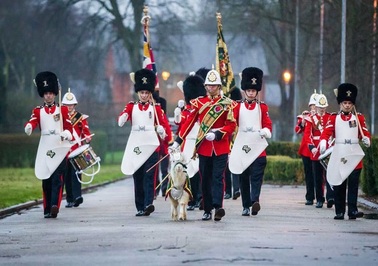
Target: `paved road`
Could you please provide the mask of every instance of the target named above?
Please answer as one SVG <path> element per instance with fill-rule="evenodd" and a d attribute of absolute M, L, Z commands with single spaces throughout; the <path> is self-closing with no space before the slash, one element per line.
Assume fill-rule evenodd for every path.
<path fill-rule="evenodd" d="M 280 186 L 263 185 L 261 201 L 262 208 L 257 216 L 241 217 L 241 200 L 224 200 L 226 215 L 220 222 L 208 221 L 201 221 L 202 211 L 197 210 L 188 212 L 188 221 L 175 222 L 170 220 L 170 203 L 160 196 L 155 202 L 156 211 L 148 217 L 135 217 L 132 179 L 127 179 L 122 181 L 110 184 L 84 196 L 84 204 L 77 208 L 70 209 L 62 208 L 57 219 L 44 219 L 41 206 L 23 211 L 18 215 L 13 215 L 0 220 L 0 265 L 184 265 L 358 265 L 378 265 L 378 220 L 365 219 L 337 221 L 333 219 L 334 209 L 317 209 L 313 206 L 304 206 L 304 187 Z"/>

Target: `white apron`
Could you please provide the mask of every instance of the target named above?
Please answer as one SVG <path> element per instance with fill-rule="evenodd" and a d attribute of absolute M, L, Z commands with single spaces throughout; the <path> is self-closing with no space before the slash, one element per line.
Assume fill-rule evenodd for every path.
<path fill-rule="evenodd" d="M 60 118 L 59 114 L 60 108 L 56 107 L 54 114 L 47 114 L 44 107 L 40 109 L 40 118 L 41 136 L 38 148 L 37 153 L 35 164 L 35 174 L 38 179 L 48 179 L 58 167 L 65 157 L 73 144 L 66 140 L 62 141 L 60 135 Z"/>
<path fill-rule="evenodd" d="M 244 103 L 241 103 L 239 117 L 239 126 L 237 134 L 230 154 L 229 161 L 229 168 L 231 173 L 236 174 L 240 174 L 252 164 L 256 159 L 266 148 L 268 144 L 265 138 L 260 136 L 258 130 L 262 129 L 261 128 L 261 122 L 260 107 L 258 103 L 253 110 L 249 110 L 246 108 Z"/>
<path fill-rule="evenodd" d="M 198 158 L 194 159 L 192 159 L 195 148 L 195 144 L 198 133 L 200 126 L 198 122 L 196 122 L 191 130 L 187 136 L 185 140 L 183 151 L 182 151 L 184 155 L 187 162 L 187 171 L 189 178 L 192 178 L 199 170 L 199 160 Z"/>
<path fill-rule="evenodd" d="M 340 115 L 337 115 L 335 123 L 335 130 L 336 134 L 335 139 L 335 144 L 328 163 L 327 170 L 327 180 L 331 186 L 340 185 L 346 179 L 359 163 L 365 155 L 362 149 L 359 144 L 358 133 L 358 126 L 352 127 L 348 126 L 350 121 L 356 121 L 356 116 L 352 115 L 351 119 L 348 121 L 343 121 Z"/>
<path fill-rule="evenodd" d="M 132 126 L 130 134 L 125 150 L 122 161 L 121 168 L 122 173 L 126 175 L 132 175 L 142 166 L 158 147 L 160 144 L 154 125 L 154 118 L 155 116 L 153 106 L 149 105 L 148 109 L 144 111 L 140 110 L 138 105 L 134 105 L 132 113 Z"/>

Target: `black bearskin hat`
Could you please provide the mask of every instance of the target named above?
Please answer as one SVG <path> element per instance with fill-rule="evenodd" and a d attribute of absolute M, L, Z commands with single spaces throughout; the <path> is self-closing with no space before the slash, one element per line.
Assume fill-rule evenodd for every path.
<path fill-rule="evenodd" d="M 206 94 L 206 90 L 204 86 L 204 80 L 201 76 L 197 75 L 191 75 L 193 76 L 188 76 L 183 83 L 183 91 L 185 99 L 185 102 L 189 104 L 190 100 L 194 99 L 200 96 L 205 96 Z"/>
<path fill-rule="evenodd" d="M 234 87 L 234 88 L 230 93 L 230 98 L 235 101 L 242 100 L 242 96 L 241 91 L 238 87 Z"/>
<path fill-rule="evenodd" d="M 247 67 L 249 68 L 245 68 L 242 72 L 241 89 L 243 90 L 252 89 L 256 89 L 257 91 L 261 91 L 262 85 L 263 71 L 261 69 L 254 67 Z"/>
<path fill-rule="evenodd" d="M 40 97 L 43 97 L 45 92 L 51 92 L 55 94 L 56 95 L 58 95 L 59 91 L 59 83 L 57 77 L 54 73 L 47 71 L 43 72 L 41 72 L 37 74 L 34 80 L 35 86 L 37 87 L 38 93 Z"/>
<path fill-rule="evenodd" d="M 199 69 L 194 73 L 199 76 L 204 80 L 206 79 L 207 73 L 211 70 L 206 68 L 203 68 L 205 67 Z"/>
<path fill-rule="evenodd" d="M 358 90 L 356 86 L 352 84 L 348 83 L 342 83 L 344 84 L 340 84 L 337 89 L 337 96 L 336 94 L 338 104 L 339 104 L 344 101 L 351 101 L 354 105 L 356 100 Z"/>
<path fill-rule="evenodd" d="M 143 90 L 146 90 L 152 93 L 154 92 L 155 88 L 156 80 L 156 76 L 154 72 L 150 70 L 146 69 L 142 69 L 137 71 L 136 71 L 134 75 L 135 91 L 136 93 Z"/>

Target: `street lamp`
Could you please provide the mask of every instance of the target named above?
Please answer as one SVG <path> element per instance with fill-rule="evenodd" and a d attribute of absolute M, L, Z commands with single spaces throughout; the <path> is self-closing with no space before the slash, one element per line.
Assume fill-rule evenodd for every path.
<path fill-rule="evenodd" d="M 167 81 L 170 76 L 170 72 L 166 71 L 163 71 L 161 75 L 164 81 Z"/>
<path fill-rule="evenodd" d="M 285 88 L 286 96 L 287 100 L 289 98 L 290 86 L 291 74 L 290 72 L 286 70 L 283 74 L 283 79 L 285 83 Z"/>

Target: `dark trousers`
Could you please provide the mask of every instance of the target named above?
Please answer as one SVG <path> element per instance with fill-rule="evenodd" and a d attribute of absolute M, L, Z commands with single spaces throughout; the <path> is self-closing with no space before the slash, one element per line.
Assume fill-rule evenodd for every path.
<path fill-rule="evenodd" d="M 137 211 L 143 211 L 147 205 L 149 205 L 153 203 L 155 187 L 154 186 L 154 179 L 156 172 L 158 168 L 157 166 L 152 169 L 147 173 L 147 170 L 157 163 L 159 153 L 155 151 L 141 167 L 133 174 L 134 186 L 135 203 Z"/>
<path fill-rule="evenodd" d="M 202 195 L 204 211 L 210 213 L 213 208 L 217 209 L 223 206 L 224 184 L 224 174 L 227 164 L 228 158 L 228 154 L 223 154 L 217 156 L 213 154 L 211 157 L 199 155 L 199 172 L 201 180 Z"/>
<path fill-rule="evenodd" d="M 323 202 L 325 201 L 324 194 L 324 177 L 325 171 L 323 167 L 320 163 L 319 161 L 312 161 L 312 165 L 313 175 L 315 187 L 315 197 L 317 202 Z"/>
<path fill-rule="evenodd" d="M 239 175 L 233 174 L 230 171 L 228 166 L 227 164 L 225 175 L 225 182 L 226 186 L 225 191 L 226 194 L 233 195 L 232 193 L 238 192 L 240 188 L 239 181 Z"/>
<path fill-rule="evenodd" d="M 43 198 L 44 214 L 49 214 L 52 206 L 55 205 L 59 208 L 60 208 L 60 204 L 62 199 L 63 191 L 64 176 L 66 169 L 67 164 L 67 160 L 65 158 L 58 167 L 48 179 L 42 180 Z"/>
<path fill-rule="evenodd" d="M 77 198 L 82 196 L 81 188 L 82 190 L 82 184 L 78 181 L 78 177 L 81 181 L 81 174 L 76 175 L 76 172 L 73 166 L 70 162 L 68 162 L 66 171 L 65 176 L 65 182 L 66 200 L 68 202 L 74 202 L 76 198 Z"/>
<path fill-rule="evenodd" d="M 247 208 L 251 207 L 254 202 L 259 202 L 259 199 L 263 182 L 263 177 L 265 168 L 267 164 L 267 160 L 265 156 L 259 157 L 240 175 L 240 185 L 242 200 L 243 208 Z"/>
<path fill-rule="evenodd" d="M 159 188 L 156 189 L 156 196 L 158 193 L 160 188 L 161 188 L 162 194 L 162 196 L 165 196 L 167 188 L 169 178 L 164 178 L 168 175 L 169 161 L 169 156 L 166 156 L 160 163 L 161 180 L 165 179 L 162 183 Z M 157 177 L 157 181 L 155 187 L 161 182 L 159 178 L 159 172 L 158 170 Z M 160 157 L 161 158 L 165 156 L 167 154 L 161 154 Z"/>
<path fill-rule="evenodd" d="M 359 184 L 359 177 L 362 169 L 354 170 L 342 184 L 338 186 L 334 186 L 335 204 L 335 210 L 336 214 L 340 213 L 345 214 L 346 210 L 346 199 L 347 197 L 348 209 L 348 214 L 358 210 L 357 207 L 358 188 Z M 348 187 L 348 193 L 345 192 Z"/>
<path fill-rule="evenodd" d="M 200 199 L 201 197 L 200 189 L 200 185 L 201 185 L 199 172 L 197 172 L 190 180 L 191 190 L 193 198 L 188 204 L 190 206 L 195 206 Z"/>
<path fill-rule="evenodd" d="M 319 161 L 312 161 L 313 173 L 315 185 L 316 197 L 317 202 L 323 202 L 325 201 L 324 196 L 324 184 L 326 184 L 326 197 L 327 201 L 330 199 L 334 199 L 334 192 L 326 179 L 326 172 L 324 168 L 320 163 Z"/>
<path fill-rule="evenodd" d="M 314 179 L 312 169 L 312 162 L 310 158 L 311 157 L 302 156 L 301 155 L 303 164 L 305 177 L 306 189 L 306 193 L 305 197 L 307 201 L 308 200 L 312 201 L 315 199 L 314 186 Z"/>

